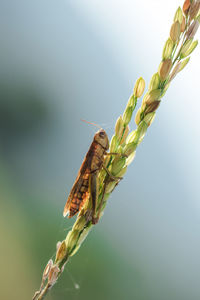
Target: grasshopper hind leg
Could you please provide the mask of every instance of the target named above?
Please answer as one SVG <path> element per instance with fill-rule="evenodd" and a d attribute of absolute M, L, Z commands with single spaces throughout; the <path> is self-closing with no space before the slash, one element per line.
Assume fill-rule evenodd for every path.
<path fill-rule="evenodd" d="M 89 222 L 91 221 L 94 225 L 98 223 L 99 217 L 97 216 L 96 218 L 96 212 L 98 196 L 98 171 L 96 171 L 90 174 L 89 183 L 89 191 L 91 204 L 91 208 L 86 211 L 85 216 L 87 222 Z"/>

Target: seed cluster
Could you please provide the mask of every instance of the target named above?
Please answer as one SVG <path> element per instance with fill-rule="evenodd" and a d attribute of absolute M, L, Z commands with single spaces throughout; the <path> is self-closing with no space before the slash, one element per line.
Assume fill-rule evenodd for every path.
<path fill-rule="evenodd" d="M 157 72 L 153 75 L 149 84 L 147 93 L 144 96 L 140 107 L 135 116 L 136 129 L 129 133 L 129 124 L 132 118 L 133 112 L 136 107 L 138 99 L 142 96 L 145 88 L 145 83 L 143 78 L 139 78 L 136 82 L 133 91 L 133 93 L 129 99 L 124 112 L 118 119 L 115 126 L 115 133 L 112 138 L 110 144 L 110 156 L 106 157 L 104 163 L 108 171 L 101 170 L 99 176 L 99 194 L 97 206 L 97 213 L 99 212 L 101 216 L 106 205 L 107 200 L 109 196 L 126 172 L 128 166 L 134 158 L 136 149 L 143 139 L 148 128 L 154 120 L 156 111 L 160 104 L 161 100 L 175 76 L 186 66 L 190 58 L 189 56 L 197 46 L 198 42 L 193 40 L 200 23 L 200 0 L 185 0 L 182 10 L 179 6 L 175 14 L 168 38 L 164 46 L 162 54 L 162 59 Z M 66 263 L 77 251 L 93 226 L 93 224 L 87 220 L 86 216 L 91 204 L 87 201 L 80 212 L 72 228 L 68 233 L 66 239 L 57 243 L 57 250 L 55 260 L 50 260 L 44 270 L 40 290 L 36 292 L 33 299 L 42 300 L 45 296 L 50 288 L 54 285 L 62 272 Z M 99 205 L 102 199 L 104 200 L 103 206 Z"/>

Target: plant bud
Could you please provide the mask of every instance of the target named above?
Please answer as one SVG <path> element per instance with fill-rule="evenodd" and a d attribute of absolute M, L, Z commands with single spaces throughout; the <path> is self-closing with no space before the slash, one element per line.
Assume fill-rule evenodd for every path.
<path fill-rule="evenodd" d="M 122 118 L 123 118 L 123 121 L 126 126 L 130 121 L 132 116 L 133 111 L 132 107 L 127 107 L 125 110 L 125 111 Z"/>
<path fill-rule="evenodd" d="M 116 157 L 113 162 L 112 165 L 111 172 L 114 176 L 118 176 L 117 175 L 125 165 L 126 161 L 126 158 L 124 157 Z"/>
<path fill-rule="evenodd" d="M 116 150 L 118 146 L 118 137 L 115 135 L 113 135 L 110 143 L 110 149 L 109 147 L 110 151 L 111 152 L 116 152 Z"/>
<path fill-rule="evenodd" d="M 120 145 L 119 144 L 117 151 L 117 153 L 122 154 L 123 152 L 123 147 Z"/>
<path fill-rule="evenodd" d="M 159 67 L 158 73 L 159 73 L 161 81 L 162 81 L 166 80 L 168 76 L 172 66 L 172 62 L 171 59 L 167 59 L 167 60 L 162 61 Z"/>
<path fill-rule="evenodd" d="M 146 114 L 143 120 L 144 120 L 144 121 L 148 126 L 149 127 L 152 123 L 155 118 L 155 112 L 151 112 L 151 113 Z"/>
<path fill-rule="evenodd" d="M 182 23 L 183 17 L 182 9 L 179 7 L 176 12 L 174 18 L 174 22 L 179 21 L 180 25 Z"/>
<path fill-rule="evenodd" d="M 117 181 L 114 181 L 110 182 L 106 185 L 105 192 L 106 193 L 111 193 L 114 189 L 117 183 L 115 182 Z"/>
<path fill-rule="evenodd" d="M 124 148 L 124 153 L 127 157 L 128 156 L 133 153 L 136 149 L 137 148 L 137 144 L 134 142 L 133 142 L 126 144 L 126 146 Z"/>
<path fill-rule="evenodd" d="M 150 91 L 156 89 L 158 89 L 160 81 L 160 78 L 158 73 L 155 73 L 152 77 L 148 88 Z"/>
<path fill-rule="evenodd" d="M 181 62 L 179 70 L 179 72 L 183 70 L 188 63 L 190 59 L 190 57 L 187 58 Z"/>
<path fill-rule="evenodd" d="M 81 231 L 81 230 L 85 225 L 85 217 L 84 216 L 80 216 L 79 214 L 79 218 L 78 222 L 75 223 L 73 227 L 74 230 Z"/>
<path fill-rule="evenodd" d="M 126 166 L 127 166 L 132 162 L 135 157 L 136 152 L 134 152 L 127 158 L 126 162 Z"/>
<path fill-rule="evenodd" d="M 139 108 L 137 112 L 135 118 L 135 122 L 137 126 L 140 122 L 141 120 L 140 116 L 141 114 L 141 109 Z"/>
<path fill-rule="evenodd" d="M 191 45 L 193 41 L 193 39 L 188 39 L 190 40 L 186 40 L 186 41 L 183 45 L 180 51 L 180 56 L 181 58 L 184 57 L 185 53 L 189 48 Z"/>
<path fill-rule="evenodd" d="M 196 33 L 199 27 L 199 23 L 198 20 L 195 20 L 189 27 L 186 34 L 187 38 L 188 39 L 192 39 Z"/>
<path fill-rule="evenodd" d="M 182 57 L 186 57 L 190 55 L 194 50 L 198 44 L 198 43 L 197 39 L 196 41 L 193 41 L 189 48 L 188 47 L 187 52 L 186 50 L 183 56 L 182 54 Z"/>
<path fill-rule="evenodd" d="M 82 231 L 81 235 L 79 235 L 79 239 L 76 247 L 72 254 L 74 255 L 78 250 L 83 242 L 87 236 L 91 228 L 90 226 L 86 228 Z M 105 194 L 104 201 L 106 201 L 106 196 Z M 84 216 L 83 216 L 84 218 L 86 217 Z M 101 217 L 101 214 L 100 215 Z"/>
<path fill-rule="evenodd" d="M 139 137 L 139 140 L 143 138 L 146 132 L 148 127 L 147 125 L 143 120 L 139 125 L 137 129 Z"/>
<path fill-rule="evenodd" d="M 117 121 L 115 125 L 115 133 L 118 138 L 121 138 L 124 128 L 124 123 L 122 119 L 122 116 L 120 116 Z"/>
<path fill-rule="evenodd" d="M 177 42 L 180 36 L 181 31 L 181 27 L 179 21 L 177 21 L 173 23 L 170 30 L 170 36 L 173 42 Z"/>
<path fill-rule="evenodd" d="M 128 143 L 132 143 L 134 141 L 137 134 L 137 130 L 135 130 L 131 132 L 128 136 L 126 141 L 127 145 Z"/>
<path fill-rule="evenodd" d="M 156 100 L 158 100 L 160 97 L 161 93 L 161 89 L 155 89 L 157 90 L 153 90 L 148 93 L 147 94 L 144 100 L 144 104 L 145 102 L 147 106 L 148 105 Z"/>
<path fill-rule="evenodd" d="M 149 113 L 151 113 L 157 110 L 158 106 L 159 106 L 161 101 L 159 100 L 154 100 L 156 101 L 152 102 L 148 105 L 147 106 L 145 111 L 145 115 Z"/>
<path fill-rule="evenodd" d="M 141 77 L 138 79 L 137 80 L 134 87 L 133 93 L 136 98 L 140 98 L 142 95 L 144 91 L 145 87 L 145 82 L 143 78 Z"/>
<path fill-rule="evenodd" d="M 127 166 L 126 166 L 124 167 L 123 167 L 121 171 L 118 173 L 118 177 L 123 177 L 125 174 L 127 170 Z"/>
<path fill-rule="evenodd" d="M 165 44 L 164 49 L 163 47 L 162 59 L 165 60 L 171 57 L 172 52 L 174 47 L 174 43 L 171 38 L 168 38 L 168 39 Z"/>
<path fill-rule="evenodd" d="M 63 258 L 65 258 L 67 252 L 66 250 L 66 246 L 65 241 L 62 241 L 62 242 L 59 247 L 56 253 L 56 257 L 55 261 L 57 261 L 55 262 L 63 260 Z"/>
<path fill-rule="evenodd" d="M 74 230 L 72 231 L 73 230 L 69 231 L 67 236 L 65 240 L 67 250 L 70 256 L 71 256 L 71 255 L 73 252 L 74 247 L 76 244 L 78 240 L 80 233 L 78 230 Z"/>
<path fill-rule="evenodd" d="M 190 0 L 185 0 L 184 4 L 183 5 L 183 11 L 186 16 L 187 16 L 190 6 L 191 5 Z"/>
<path fill-rule="evenodd" d="M 191 20 L 194 19 L 199 11 L 200 7 L 200 1 L 193 1 L 191 4 L 190 10 L 189 11 L 189 15 Z"/>
<path fill-rule="evenodd" d="M 120 146 L 121 145 L 124 143 L 129 132 L 129 128 L 130 129 L 128 125 L 127 125 L 124 132 L 123 137 L 120 142 Z"/>
<path fill-rule="evenodd" d="M 181 32 L 184 32 L 186 27 L 186 20 L 184 15 L 183 18 L 181 25 Z"/>
<path fill-rule="evenodd" d="M 128 101 L 126 108 L 128 107 L 132 107 L 134 109 L 137 103 L 137 98 L 133 95 L 131 95 Z"/>

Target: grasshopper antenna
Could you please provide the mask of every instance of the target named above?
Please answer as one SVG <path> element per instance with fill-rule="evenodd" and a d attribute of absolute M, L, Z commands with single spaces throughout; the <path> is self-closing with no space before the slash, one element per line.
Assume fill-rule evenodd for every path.
<path fill-rule="evenodd" d="M 101 127 L 97 124 L 91 122 L 81 119 L 81 121 L 92 125 L 97 127 L 97 128 L 101 129 Z"/>

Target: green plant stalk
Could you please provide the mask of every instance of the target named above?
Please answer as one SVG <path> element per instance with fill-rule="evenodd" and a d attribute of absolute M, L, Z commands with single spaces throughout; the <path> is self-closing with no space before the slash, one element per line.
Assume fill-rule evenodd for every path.
<path fill-rule="evenodd" d="M 195 14 L 194 9 L 194 5 L 198 6 L 198 1 L 189 2 L 187 0 L 184 2 L 183 11 L 179 6 L 174 18 L 174 23 L 170 31 L 170 36 L 163 50 L 163 58 L 159 67 L 158 72 L 154 74 L 149 85 L 148 90 L 143 99 L 142 103 L 135 116 L 136 129 L 129 134 L 129 124 L 138 99 L 142 96 L 145 86 L 143 78 L 138 79 L 134 87 L 133 93 L 129 99 L 123 115 L 118 118 L 115 128 L 115 133 L 112 138 L 110 144 L 110 152 L 120 153 L 117 155 L 111 155 L 105 158 L 104 163 L 111 174 L 116 177 L 123 177 L 126 172 L 128 166 L 134 158 L 136 149 L 143 139 L 149 126 L 151 125 L 154 119 L 156 110 L 157 110 L 163 97 L 171 82 L 180 71 L 185 67 L 189 60 L 188 53 L 191 54 L 198 42 L 189 42 L 194 36 L 195 31 L 191 26 L 195 27 L 194 22 L 199 21 L 199 9 Z M 42 300 L 56 282 L 63 271 L 65 266 L 68 261 L 79 249 L 81 245 L 94 225 L 84 216 L 91 207 L 91 202 L 89 198 L 77 217 L 72 229 L 68 233 L 65 240 L 57 244 L 57 250 L 55 259 L 49 261 L 43 273 L 40 290 L 35 293 L 33 299 Z M 107 200 L 120 180 L 113 180 L 103 168 L 99 174 L 99 193 L 97 204 L 97 212 L 101 217 L 106 206 Z M 186 23 L 181 33 L 180 29 L 183 25 L 176 23 L 182 20 Z M 100 204 L 103 198 L 103 205 Z"/>

